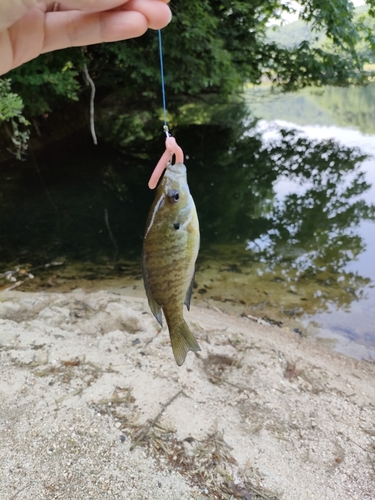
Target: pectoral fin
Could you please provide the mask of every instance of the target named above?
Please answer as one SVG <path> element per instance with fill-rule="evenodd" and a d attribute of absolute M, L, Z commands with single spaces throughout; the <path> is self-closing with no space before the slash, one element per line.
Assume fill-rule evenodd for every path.
<path fill-rule="evenodd" d="M 142 254 L 142 274 L 147 297 L 148 299 L 149 306 L 153 314 L 158 322 L 159 322 L 160 326 L 164 326 L 162 324 L 162 310 L 161 308 L 155 300 L 152 293 L 151 289 L 149 285 L 146 267 L 145 262 L 144 254 Z"/>
<path fill-rule="evenodd" d="M 192 293 L 193 288 L 194 284 L 194 279 L 195 275 L 194 273 L 189 287 L 186 294 L 184 302 L 184 303 L 189 311 L 190 309 L 190 305 Z"/>

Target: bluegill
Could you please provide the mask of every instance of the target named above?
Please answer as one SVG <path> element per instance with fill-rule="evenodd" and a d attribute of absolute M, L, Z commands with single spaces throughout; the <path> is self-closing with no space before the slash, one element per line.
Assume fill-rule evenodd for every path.
<path fill-rule="evenodd" d="M 199 249 L 200 239 L 198 218 L 194 202 L 187 183 L 186 168 L 183 163 L 168 165 L 165 173 L 157 189 L 156 196 L 147 219 L 143 246 L 142 265 L 142 272 L 149 305 L 158 322 L 162 325 L 162 310 L 168 326 L 173 353 L 176 361 L 179 366 L 183 364 L 189 351 L 199 351 L 200 347 L 185 321 L 183 315 L 183 303 L 189 310 L 194 278 L 195 264 Z"/>

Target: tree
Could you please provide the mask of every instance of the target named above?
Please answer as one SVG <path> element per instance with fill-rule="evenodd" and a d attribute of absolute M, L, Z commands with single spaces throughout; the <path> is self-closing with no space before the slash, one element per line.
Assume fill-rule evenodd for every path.
<path fill-rule="evenodd" d="M 166 80 L 169 110 L 173 112 L 194 98 L 206 98 L 215 94 L 223 100 L 241 90 L 245 83 L 259 84 L 265 77 L 284 92 L 308 86 L 365 84 L 374 74 L 364 70 L 364 64 L 375 52 L 375 35 L 363 16 L 357 17 L 351 0 L 301 0 L 300 18 L 310 24 L 313 30 L 323 31 L 332 43 L 327 47 L 316 47 L 307 39 L 296 46 L 286 47 L 266 38 L 268 24 L 294 9 L 284 0 L 189 0 L 175 0 L 172 5 L 174 16 L 172 23 L 163 31 Z M 80 49 L 71 49 L 45 55 L 11 72 L 12 88 L 22 99 L 25 105 L 24 114 L 28 118 L 65 107 L 67 102 L 81 99 L 88 91 L 81 71 L 86 62 L 96 86 L 98 102 L 111 96 L 117 106 L 120 101 L 129 112 L 134 109 L 139 116 L 143 111 L 142 124 L 154 118 L 160 110 L 160 79 L 157 35 L 150 31 L 141 38 L 129 41 L 88 47 L 84 52 Z M 375 0 L 367 0 L 368 9 L 366 19 L 375 17 Z M 360 41 L 367 46 L 366 52 L 356 50 Z"/>

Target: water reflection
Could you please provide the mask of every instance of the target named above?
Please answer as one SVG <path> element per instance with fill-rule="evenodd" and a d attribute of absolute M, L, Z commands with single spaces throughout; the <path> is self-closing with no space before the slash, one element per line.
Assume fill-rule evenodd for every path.
<path fill-rule="evenodd" d="M 333 303 L 340 307 L 348 307 L 352 301 L 363 298 L 364 286 L 370 282 L 369 278 L 361 276 L 357 273 L 347 271 L 346 266 L 365 250 L 364 241 L 358 233 L 358 226 L 362 220 L 375 220 L 375 208 L 360 197 L 370 188 L 360 168 L 365 157 L 357 150 L 340 146 L 332 140 L 322 141 L 310 141 L 298 131 L 286 131 L 281 129 L 278 134 L 279 138 L 267 149 L 275 163 L 283 165 L 280 180 L 287 180 L 289 185 L 294 184 L 294 191 L 284 196 L 276 196 L 271 211 L 268 215 L 272 227 L 263 233 L 261 237 L 249 242 L 248 246 L 260 261 L 268 264 L 268 272 L 278 272 L 286 282 L 292 282 L 295 293 L 298 287 L 304 289 L 306 284 L 313 282 L 318 286 L 309 300 L 313 299 L 313 308 L 315 312 L 328 309 Z M 311 309 L 311 303 L 303 309 Z"/>
<path fill-rule="evenodd" d="M 309 139 L 298 131 L 278 127 L 270 131 L 261 130 L 246 116 L 242 107 L 233 106 L 211 115 L 211 123 L 175 126 L 175 134 L 187 157 L 189 181 L 201 221 L 202 249 L 198 263 L 196 299 L 236 310 L 285 322 L 287 317 L 295 319 L 303 313 L 317 314 L 335 307 L 347 309 L 364 298 L 370 277 L 347 268 L 366 248 L 358 229 L 362 221 L 375 221 L 375 207 L 363 197 L 369 186 L 360 167 L 366 157 L 358 149 L 342 146 L 331 140 L 318 141 Z M 74 150 L 64 150 L 60 155 L 12 165 L 2 171 L 0 182 L 0 254 L 4 267 L 27 262 L 38 263 L 59 259 L 89 262 L 90 276 L 104 279 L 121 275 L 124 279 L 139 280 L 139 257 L 144 224 L 153 195 L 147 188 L 147 179 L 163 148 L 162 139 L 144 141 L 142 152 L 128 157 L 119 149 L 103 145 L 98 148 L 87 146 L 83 155 Z M 66 269 L 54 271 L 56 276 L 70 275 Z M 80 278 L 78 270 L 73 276 Z"/>
<path fill-rule="evenodd" d="M 355 302 L 362 302 L 368 292 L 369 276 L 348 268 L 366 248 L 358 227 L 362 222 L 375 220 L 375 207 L 364 198 L 370 187 L 361 168 L 366 156 L 357 149 L 345 147 L 332 140 L 310 140 L 300 131 L 274 127 L 271 131 L 251 128 L 235 138 L 206 127 L 195 138 L 191 130 L 186 135 L 192 139 L 188 147 L 194 182 L 192 188 L 203 224 L 203 252 L 198 274 L 199 293 L 204 300 L 233 310 L 235 302 L 237 312 L 247 310 L 256 315 L 286 323 L 285 315 L 295 319 L 307 313 L 314 316 L 338 308 L 349 311 Z M 347 336 L 370 345 L 368 341 L 350 325 Z M 208 153 L 202 154 L 201 143 L 205 144 Z M 197 170 L 203 170 L 204 174 L 198 177 Z M 366 325 L 366 314 L 361 320 Z M 368 338 L 369 323 L 365 332 Z"/>
<path fill-rule="evenodd" d="M 343 88 L 331 87 L 307 89 L 294 93 L 286 94 L 273 94 L 266 87 L 257 87 L 248 91 L 245 96 L 248 104 L 255 115 L 268 120 L 283 119 L 296 124 L 305 125 L 317 124 L 326 125 L 337 125 L 345 127 L 356 127 L 364 133 L 371 134 L 375 133 L 375 83 L 365 87 L 353 87 Z"/>

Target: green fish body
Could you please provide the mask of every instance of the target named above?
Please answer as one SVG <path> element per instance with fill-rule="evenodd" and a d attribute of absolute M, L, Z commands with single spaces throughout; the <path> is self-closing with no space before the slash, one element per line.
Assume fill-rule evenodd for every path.
<path fill-rule="evenodd" d="M 189 351 L 200 351 L 199 346 L 183 317 L 183 303 L 189 310 L 194 278 L 195 264 L 199 249 L 200 240 L 198 219 L 194 202 L 187 183 L 186 168 L 183 162 L 168 166 L 164 175 L 157 189 L 156 196 L 148 216 L 143 246 L 142 267 L 144 282 L 149 305 L 158 322 L 162 325 L 162 310 L 164 313 L 169 331 L 174 357 L 179 366 L 183 364 Z"/>

